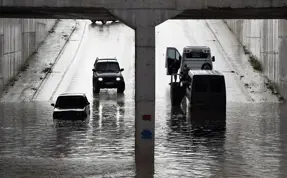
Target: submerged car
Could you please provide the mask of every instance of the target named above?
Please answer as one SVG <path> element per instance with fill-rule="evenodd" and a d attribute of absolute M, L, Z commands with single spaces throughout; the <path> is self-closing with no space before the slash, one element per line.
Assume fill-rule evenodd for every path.
<path fill-rule="evenodd" d="M 73 120 L 87 120 L 90 114 L 90 104 L 85 94 L 81 93 L 65 93 L 60 95 L 59 95 L 57 99 L 55 104 L 53 103 L 50 105 L 54 107 L 53 115 L 53 119 Z"/>
<path fill-rule="evenodd" d="M 116 88 L 118 93 L 123 93 L 125 89 L 125 82 L 121 72 L 125 70 L 124 69 L 120 67 L 118 62 L 116 58 L 97 58 L 94 64 L 94 68 L 92 69 L 93 73 L 93 90 L 95 93 L 99 93 L 101 88 Z"/>

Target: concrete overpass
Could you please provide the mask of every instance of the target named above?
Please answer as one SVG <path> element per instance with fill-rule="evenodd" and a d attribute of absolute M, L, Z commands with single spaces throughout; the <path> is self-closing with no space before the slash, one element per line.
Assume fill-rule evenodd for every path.
<path fill-rule="evenodd" d="M 287 13 L 287 0 L 243 0 L 239 1 L 225 0 L 221 1 L 207 0 L 47 0 L 49 1 L 41 0 L 0 0 L 0 14 L 2 18 L 12 18 L 16 17 L 29 18 L 45 18 L 92 19 L 104 19 L 109 20 L 116 19 L 120 19 L 128 25 L 134 28 L 140 25 L 144 26 L 143 19 L 139 18 L 149 19 L 149 21 L 144 23 L 156 25 L 168 19 L 243 19 L 286 19 Z M 135 23 L 140 20 L 139 24 Z M 144 13 L 144 17 L 140 15 Z"/>
<path fill-rule="evenodd" d="M 169 19 L 234 19 L 238 18 L 251 19 L 286 19 L 287 15 L 287 0 L 243 0 L 239 1 L 229 0 L 12 0 L 0 0 L 0 18 L 58 18 L 108 20 L 118 19 L 137 31 L 135 36 L 136 52 L 135 81 L 136 95 L 135 99 L 136 103 L 136 142 L 135 146 L 136 154 L 136 159 L 142 160 L 136 162 L 149 162 L 154 160 L 154 154 L 155 94 L 155 26 Z M 143 131 L 148 131 L 152 132 L 152 136 L 145 140 L 142 136 Z"/>

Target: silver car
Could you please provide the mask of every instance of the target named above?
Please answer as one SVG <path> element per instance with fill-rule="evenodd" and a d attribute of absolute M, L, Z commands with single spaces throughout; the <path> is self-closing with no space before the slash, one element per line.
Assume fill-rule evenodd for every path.
<path fill-rule="evenodd" d="M 59 95 L 57 99 L 55 104 L 53 103 L 50 105 L 54 107 L 53 115 L 53 119 L 73 120 L 84 120 L 89 119 L 90 113 L 90 103 L 87 98 L 85 94 L 81 93 L 64 93 L 60 95 Z"/>

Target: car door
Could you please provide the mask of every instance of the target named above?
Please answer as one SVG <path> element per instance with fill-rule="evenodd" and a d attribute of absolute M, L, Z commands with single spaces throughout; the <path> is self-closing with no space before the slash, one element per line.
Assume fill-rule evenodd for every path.
<path fill-rule="evenodd" d="M 186 95 L 189 101 L 190 102 L 191 102 L 192 92 L 192 81 L 191 79 L 189 85 L 187 85 L 186 91 Z"/>
<path fill-rule="evenodd" d="M 87 116 L 91 115 L 90 114 L 90 103 L 87 99 L 87 104 L 86 108 Z"/>
<path fill-rule="evenodd" d="M 178 71 L 178 70 L 180 66 L 181 60 L 181 56 L 177 49 L 174 47 L 167 47 L 166 52 L 166 58 L 165 62 L 166 74 L 168 75 L 172 75 L 173 71 Z"/>
<path fill-rule="evenodd" d="M 86 96 L 85 97 L 85 104 L 86 102 L 85 108 L 85 112 L 87 115 L 88 117 L 90 113 L 90 104 Z"/>

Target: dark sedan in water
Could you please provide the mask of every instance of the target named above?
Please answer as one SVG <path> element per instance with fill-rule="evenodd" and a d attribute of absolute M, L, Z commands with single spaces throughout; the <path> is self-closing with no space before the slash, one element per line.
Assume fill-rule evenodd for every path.
<path fill-rule="evenodd" d="M 90 111 L 90 104 L 85 94 L 81 93 L 66 93 L 59 95 L 57 99 L 55 105 L 54 103 L 50 104 L 54 107 L 53 115 L 53 119 L 73 120 L 84 120 L 89 119 Z"/>

